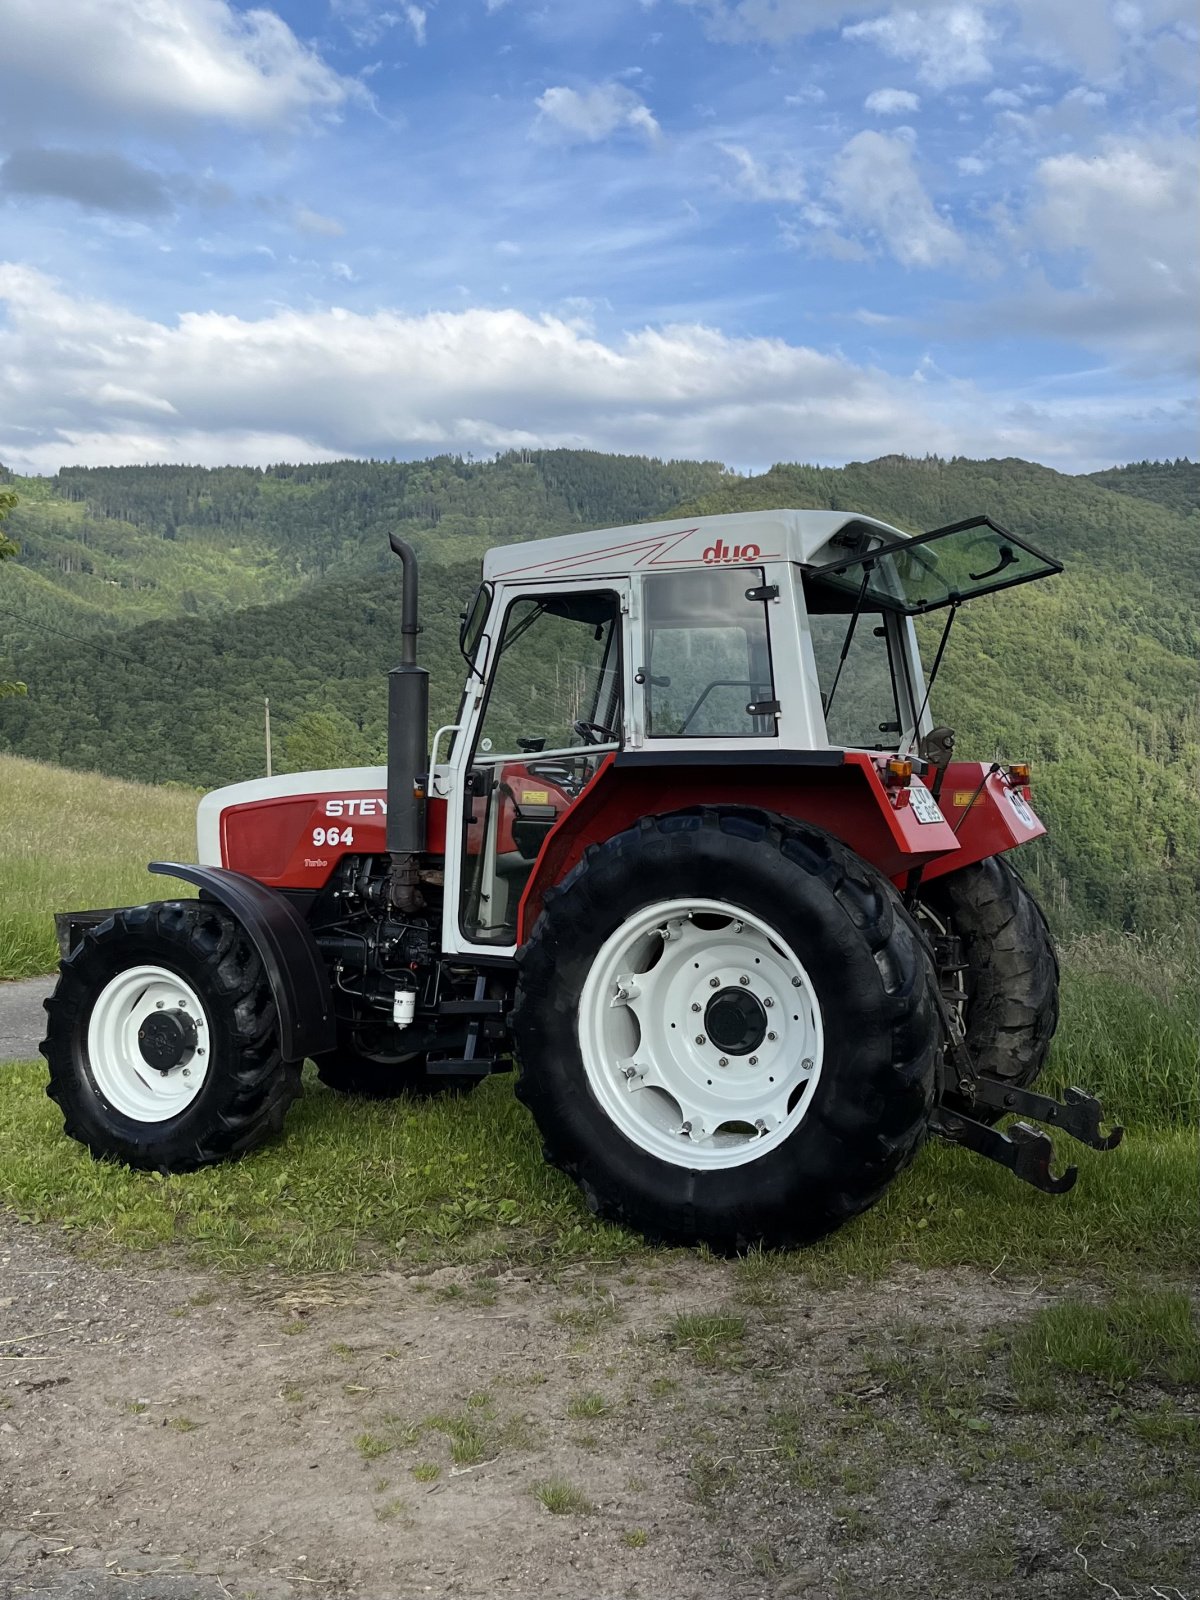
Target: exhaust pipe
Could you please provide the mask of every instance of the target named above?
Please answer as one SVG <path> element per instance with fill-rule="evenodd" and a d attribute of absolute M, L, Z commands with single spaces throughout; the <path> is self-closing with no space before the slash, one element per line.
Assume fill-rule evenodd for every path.
<path fill-rule="evenodd" d="M 416 554 L 408 543 L 392 534 L 388 536 L 391 549 L 400 558 L 403 568 L 401 660 L 388 674 L 387 807 L 386 844 L 390 856 L 389 899 L 395 910 L 409 915 L 421 908 L 418 887 L 419 857 L 426 847 L 426 805 L 423 779 L 428 767 L 428 672 L 416 664 L 416 638 L 420 630 L 418 619 L 418 571 Z"/>

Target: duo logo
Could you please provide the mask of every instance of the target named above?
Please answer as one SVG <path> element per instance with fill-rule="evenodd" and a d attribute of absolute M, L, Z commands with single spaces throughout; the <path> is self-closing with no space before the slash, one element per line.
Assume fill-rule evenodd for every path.
<path fill-rule="evenodd" d="M 739 563 L 748 563 L 759 559 L 761 554 L 760 548 L 755 542 L 742 545 L 727 546 L 723 540 L 718 539 L 716 543 L 706 548 L 702 553 L 702 559 L 706 564 Z"/>

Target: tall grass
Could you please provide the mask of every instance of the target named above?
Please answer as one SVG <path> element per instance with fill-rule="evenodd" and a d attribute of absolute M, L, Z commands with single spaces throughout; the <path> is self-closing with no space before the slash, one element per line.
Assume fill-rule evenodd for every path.
<path fill-rule="evenodd" d="M 1130 1125 L 1196 1127 L 1200 1119 L 1200 968 L 1193 930 L 1182 930 L 1174 935 L 1155 938 L 1114 934 L 1090 935 L 1067 944 L 1062 951 L 1062 1020 L 1044 1079 L 1046 1085 L 1058 1091 L 1074 1083 L 1099 1095 L 1111 1116 Z"/>
<path fill-rule="evenodd" d="M 52 915 L 55 911 L 137 904 L 152 898 L 191 892 L 168 880 L 151 878 L 145 871 L 149 859 L 195 860 L 195 791 L 133 784 L 94 774 L 76 772 L 0 754 L 0 973 L 0 978 L 19 978 L 53 971 L 59 958 Z"/>

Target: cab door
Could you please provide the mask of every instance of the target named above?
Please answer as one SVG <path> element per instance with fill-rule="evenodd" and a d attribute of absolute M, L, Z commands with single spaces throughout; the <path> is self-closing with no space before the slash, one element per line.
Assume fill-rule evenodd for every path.
<path fill-rule="evenodd" d="M 549 584 L 498 590 L 488 622 L 489 646 L 485 689 L 455 738 L 449 795 L 443 947 L 449 953 L 486 948 L 501 955 L 516 949 L 518 909 L 524 889 L 546 835 L 591 780 L 604 757 L 625 744 L 628 691 L 624 632 L 629 610 L 629 582 L 614 579 L 585 590 Z"/>

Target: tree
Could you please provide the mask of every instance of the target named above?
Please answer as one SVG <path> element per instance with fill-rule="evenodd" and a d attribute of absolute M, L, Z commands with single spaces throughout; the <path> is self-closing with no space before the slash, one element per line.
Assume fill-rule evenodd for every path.
<path fill-rule="evenodd" d="M 14 491 L 0 489 L 0 522 L 17 505 L 18 497 Z M 26 693 L 26 685 L 20 682 L 0 680 L 0 698 L 13 695 L 22 695 Z M 0 562 L 18 554 L 18 546 L 0 530 Z"/>

